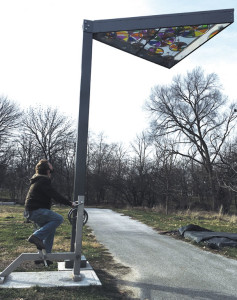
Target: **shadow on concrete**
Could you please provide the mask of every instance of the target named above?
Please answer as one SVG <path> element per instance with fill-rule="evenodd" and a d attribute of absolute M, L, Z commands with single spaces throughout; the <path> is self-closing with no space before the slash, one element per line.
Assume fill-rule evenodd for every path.
<path fill-rule="evenodd" d="M 203 290 L 198 290 L 187 288 L 183 288 L 167 286 L 156 284 L 150 284 L 138 282 L 126 281 L 122 280 L 118 280 L 117 283 L 122 286 L 136 288 L 140 289 L 140 295 L 139 300 L 145 299 L 148 300 L 155 299 L 159 299 L 159 297 L 163 297 L 160 299 L 187 299 L 188 297 L 191 299 L 200 299 L 221 300 L 237 300 L 237 296 L 227 294 L 223 292 L 223 293 L 212 291 Z"/>

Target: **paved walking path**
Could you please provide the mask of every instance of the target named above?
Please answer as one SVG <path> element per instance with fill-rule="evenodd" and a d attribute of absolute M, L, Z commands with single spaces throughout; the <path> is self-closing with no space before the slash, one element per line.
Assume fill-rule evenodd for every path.
<path fill-rule="evenodd" d="M 126 266 L 130 267 L 132 271 L 130 275 L 119 281 L 119 284 L 131 289 L 135 292 L 135 298 L 143 300 L 148 299 L 154 299 L 158 300 L 163 299 L 201 299 L 224 300 L 237 300 L 237 261 L 204 251 L 192 245 L 170 237 L 161 235 L 149 227 L 126 216 L 121 215 L 108 209 L 100 209 L 88 208 L 89 220 L 88 224 L 93 230 L 98 241 L 105 245 L 105 246 L 116 259 Z"/>

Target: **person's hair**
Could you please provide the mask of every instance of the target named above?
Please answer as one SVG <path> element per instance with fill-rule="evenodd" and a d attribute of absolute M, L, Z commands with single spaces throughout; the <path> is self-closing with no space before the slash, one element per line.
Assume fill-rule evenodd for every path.
<path fill-rule="evenodd" d="M 37 164 L 35 168 L 35 170 L 36 174 L 45 175 L 47 175 L 47 171 L 50 170 L 49 165 L 49 163 L 47 159 L 41 159 Z"/>

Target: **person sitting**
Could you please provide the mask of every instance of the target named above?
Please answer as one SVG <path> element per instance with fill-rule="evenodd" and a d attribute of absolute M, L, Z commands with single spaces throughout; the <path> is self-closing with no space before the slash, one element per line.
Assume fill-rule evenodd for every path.
<path fill-rule="evenodd" d="M 59 203 L 73 207 L 72 202 L 71 202 L 60 194 L 52 187 L 51 182 L 51 175 L 53 171 L 53 167 L 49 161 L 45 159 L 41 159 L 37 164 L 35 168 L 35 173 L 30 180 L 30 187 L 27 194 L 25 202 L 25 215 L 29 220 L 34 222 L 39 227 L 28 239 L 29 242 L 34 244 L 39 250 L 45 249 L 47 253 L 51 253 L 53 245 L 56 229 L 64 221 L 63 217 L 59 214 L 51 210 L 52 200 Z M 44 261 L 38 261 L 39 264 Z"/>

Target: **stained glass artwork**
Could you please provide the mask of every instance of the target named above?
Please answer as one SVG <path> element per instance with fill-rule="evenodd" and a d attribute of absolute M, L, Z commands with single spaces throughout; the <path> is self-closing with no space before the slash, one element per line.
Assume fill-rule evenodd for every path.
<path fill-rule="evenodd" d="M 223 24 L 207 24 L 192 26 L 181 26 L 162 28 L 148 29 L 128 31 L 125 30 L 101 33 L 95 33 L 93 38 L 109 45 L 159 64 L 165 67 L 170 68 L 182 59 L 204 43 L 225 28 L 229 23 Z"/>
<path fill-rule="evenodd" d="M 209 39 L 213 37 L 214 36 L 220 32 L 217 30 L 213 32 L 209 35 Z"/>

